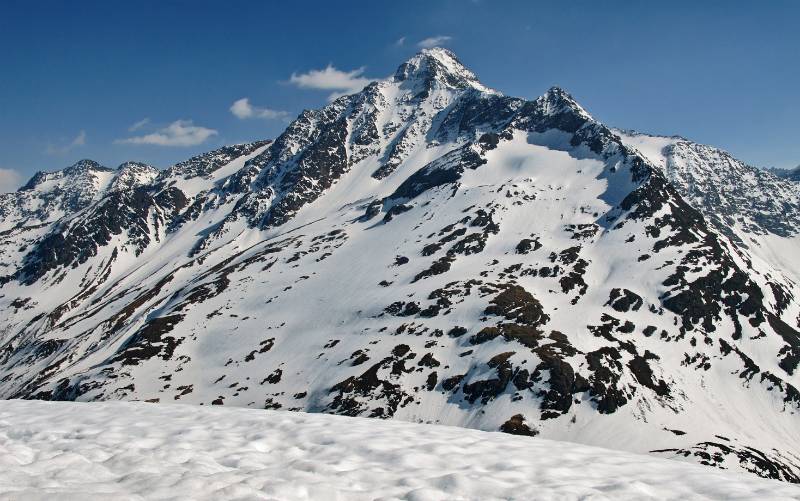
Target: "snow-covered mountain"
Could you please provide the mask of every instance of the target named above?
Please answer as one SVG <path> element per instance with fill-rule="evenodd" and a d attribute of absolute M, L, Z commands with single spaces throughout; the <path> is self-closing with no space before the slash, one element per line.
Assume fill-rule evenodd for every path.
<path fill-rule="evenodd" d="M 430 48 L 401 65 L 394 75 L 316 111 L 304 111 L 276 140 L 222 148 L 157 173 L 143 165 L 130 177 L 86 162 L 57 173 L 37 175 L 23 190 L 0 199 L 4 230 L 0 300 L 0 397 L 56 400 L 139 400 L 311 411 L 453 425 L 564 440 L 688 460 L 794 482 L 800 481 L 800 331 L 798 212 L 800 186 L 746 166 L 721 151 L 678 138 L 661 138 L 610 129 L 596 120 L 565 91 L 555 87 L 534 101 L 509 97 L 486 87 L 447 50 Z"/>
<path fill-rule="evenodd" d="M 738 247 L 750 250 L 754 257 L 765 260 L 768 264 L 794 281 L 800 281 L 800 262 L 796 257 L 800 224 L 800 188 L 797 184 L 766 171 L 745 164 L 721 149 L 695 143 L 679 137 L 660 137 L 628 131 L 615 131 L 627 145 L 636 149 L 662 170 L 671 184 L 677 188 L 685 200 L 701 211 L 708 222 L 734 242 Z"/>
<path fill-rule="evenodd" d="M 4 237 L 0 241 L 0 274 L 5 275 L 12 271 L 26 254 L 28 245 L 36 243 L 60 221 L 75 214 L 109 194 L 148 185 L 159 175 L 155 167 L 135 162 L 127 162 L 115 170 L 104 167 L 91 160 L 82 160 L 67 168 L 51 173 L 39 172 L 15 193 L 0 194 L 0 234 Z"/>

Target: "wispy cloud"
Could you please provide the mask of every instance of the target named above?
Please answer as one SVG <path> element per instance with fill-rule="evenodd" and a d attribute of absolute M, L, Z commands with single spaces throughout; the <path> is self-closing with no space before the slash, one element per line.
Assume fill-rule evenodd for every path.
<path fill-rule="evenodd" d="M 133 132 L 141 129 L 150 123 L 150 119 L 149 118 L 145 118 L 139 121 L 138 121 L 131 125 L 128 129 L 129 132 Z"/>
<path fill-rule="evenodd" d="M 233 103 L 230 108 L 230 112 L 239 119 L 249 119 L 253 118 L 262 119 L 284 119 L 288 118 L 289 114 L 288 112 L 275 110 L 254 106 L 250 103 L 249 98 L 241 98 Z"/>
<path fill-rule="evenodd" d="M 167 126 L 149 134 L 122 139 L 118 139 L 114 141 L 117 144 L 142 144 L 163 146 L 184 147 L 199 145 L 209 138 L 218 134 L 217 130 L 195 125 L 191 120 L 177 120 Z"/>
<path fill-rule="evenodd" d="M 45 153 L 49 155 L 63 155 L 77 147 L 85 145 L 87 136 L 85 131 L 81 130 L 75 138 L 66 144 L 59 145 L 49 144 L 46 146 Z"/>
<path fill-rule="evenodd" d="M 15 191 L 22 183 L 22 177 L 20 173 L 13 169 L 0 168 L 0 193 L 7 193 Z"/>
<path fill-rule="evenodd" d="M 394 42 L 394 46 L 399 47 L 403 46 L 405 44 L 406 38 L 404 35 L 403 37 L 401 37 Z"/>
<path fill-rule="evenodd" d="M 421 48 L 431 48 L 443 45 L 452 40 L 452 36 L 441 35 L 432 37 L 426 38 L 418 42 L 417 46 Z"/>
<path fill-rule="evenodd" d="M 317 70 L 311 70 L 302 74 L 293 73 L 290 78 L 289 82 L 301 88 L 328 90 L 336 91 L 329 95 L 329 100 L 333 100 L 343 95 L 350 94 L 357 92 L 374 80 L 363 76 L 365 68 L 363 67 L 350 71 L 341 71 L 329 64 L 325 69 Z"/>
<path fill-rule="evenodd" d="M 81 130 L 76 138 L 71 142 L 70 146 L 73 147 L 81 146 L 85 145 L 86 139 L 86 132 L 83 130 Z"/>

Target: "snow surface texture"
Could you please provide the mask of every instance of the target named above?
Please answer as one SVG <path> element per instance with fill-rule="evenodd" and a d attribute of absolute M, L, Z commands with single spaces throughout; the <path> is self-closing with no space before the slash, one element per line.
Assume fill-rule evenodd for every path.
<path fill-rule="evenodd" d="M 317 110 L 304 111 L 276 140 L 229 146 L 191 159 L 159 172 L 138 163 L 113 171 L 86 160 L 60 172 L 39 174 L 17 193 L 0 196 L 0 397 L 48 400 L 134 400 L 321 412 L 505 431 L 696 462 L 800 483 L 800 291 L 799 184 L 757 172 L 718 150 L 677 139 L 622 133 L 600 124 L 566 92 L 555 87 L 534 101 L 504 96 L 484 86 L 448 51 L 434 48 L 412 57 L 391 76 Z"/>
<path fill-rule="evenodd" d="M 135 403 L 55 403 L 11 400 L 0 403 L 0 498 L 15 500 L 170 499 L 391 500 L 483 500 L 658 499 L 691 500 L 800 499 L 800 486 L 645 456 L 569 443 L 441 426 L 371 420 L 330 415 Z"/>

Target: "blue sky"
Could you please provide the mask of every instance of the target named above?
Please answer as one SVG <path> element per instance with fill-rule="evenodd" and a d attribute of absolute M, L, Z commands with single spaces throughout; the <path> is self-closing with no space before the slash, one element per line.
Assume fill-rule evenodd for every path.
<path fill-rule="evenodd" d="M 302 109 L 324 106 L 331 94 L 355 88 L 366 79 L 388 76 L 404 60 L 414 54 L 422 41 L 439 37 L 486 84 L 507 94 L 533 99 L 555 84 L 566 89 L 597 118 L 609 125 L 663 134 L 678 134 L 726 149 L 741 159 L 758 166 L 792 167 L 800 163 L 800 2 L 676 1 L 660 2 L 405 0 L 401 2 L 333 2 L 157 1 L 123 2 L 3 0 L 0 8 L 0 185 L 19 185 L 36 170 L 53 170 L 89 157 L 113 168 L 125 160 L 147 161 L 160 168 L 223 144 L 275 137 Z"/>

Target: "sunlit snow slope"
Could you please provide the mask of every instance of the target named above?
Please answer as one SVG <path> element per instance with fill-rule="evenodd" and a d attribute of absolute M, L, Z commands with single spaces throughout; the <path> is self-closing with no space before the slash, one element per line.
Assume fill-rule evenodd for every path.
<path fill-rule="evenodd" d="M 797 184 L 756 173 L 719 151 L 681 140 L 653 138 L 612 130 L 597 121 L 566 92 L 555 87 L 533 102 L 506 96 L 487 88 L 447 50 L 431 48 L 403 63 L 394 75 L 318 110 L 305 111 L 275 140 L 225 147 L 156 173 L 141 165 L 130 183 L 115 182 L 119 173 L 85 162 L 60 172 L 38 175 L 20 191 L 0 198 L 4 217 L 0 287 L 0 393 L 1 397 L 53 400 L 138 400 L 308 411 L 434 423 L 544 437 L 698 462 L 791 482 L 800 482 L 800 345 L 797 270 Z"/>
<path fill-rule="evenodd" d="M 593 499 L 726 500 L 799 499 L 800 487 L 656 458 L 563 442 L 448 427 L 313 414 L 128 403 L 99 403 L 91 404 L 0 401 L 0 498 L 13 500 L 190 499 L 372 500 L 379 499 L 442 500 L 562 500 Z"/>

